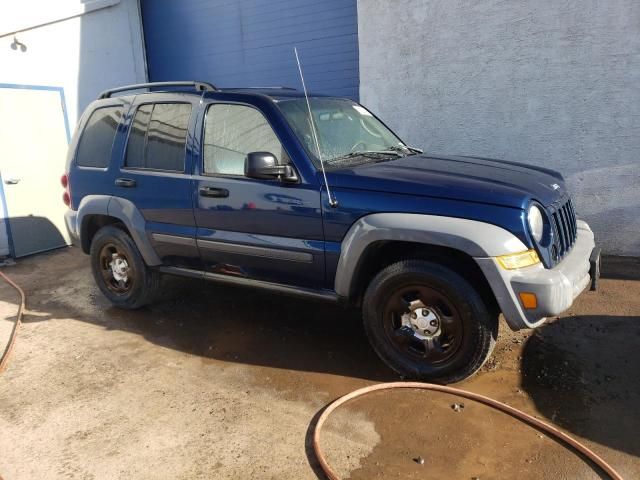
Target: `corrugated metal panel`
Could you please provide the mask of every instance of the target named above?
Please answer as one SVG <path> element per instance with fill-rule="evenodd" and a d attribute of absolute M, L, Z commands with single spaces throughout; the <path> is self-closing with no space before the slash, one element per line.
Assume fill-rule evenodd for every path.
<path fill-rule="evenodd" d="M 303 66 L 308 88 L 316 92 L 358 98 L 359 80 L 356 0 L 208 0 L 141 0 L 150 81 L 191 79 L 206 80 L 220 86 L 300 86 L 293 48 L 297 45 Z"/>

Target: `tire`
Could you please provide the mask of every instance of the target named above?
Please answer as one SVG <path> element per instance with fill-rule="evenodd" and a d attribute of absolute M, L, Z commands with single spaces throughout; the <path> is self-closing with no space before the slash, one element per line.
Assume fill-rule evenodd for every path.
<path fill-rule="evenodd" d="M 380 358 L 391 368 L 404 377 L 446 384 L 460 381 L 474 374 L 489 357 L 496 343 L 498 327 L 498 315 L 489 309 L 477 291 L 458 273 L 440 264 L 422 260 L 405 260 L 393 264 L 385 268 L 376 275 L 366 290 L 363 305 L 364 328 L 370 343 Z"/>
<path fill-rule="evenodd" d="M 125 309 L 137 309 L 152 302 L 159 291 L 161 280 L 159 272 L 150 269 L 145 263 L 133 239 L 123 230 L 112 225 L 101 228 L 96 234 L 91 242 L 90 252 L 92 271 L 95 280 L 99 288 L 106 298 L 115 306 Z M 116 261 L 115 267 L 110 265 L 110 261 Z"/>

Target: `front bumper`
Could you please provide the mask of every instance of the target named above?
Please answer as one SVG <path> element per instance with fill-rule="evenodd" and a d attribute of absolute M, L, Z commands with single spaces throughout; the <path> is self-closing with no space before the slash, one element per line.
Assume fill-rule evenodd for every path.
<path fill-rule="evenodd" d="M 595 285 L 599 274 L 599 252 L 595 247 L 594 236 L 588 225 L 582 221 L 577 221 L 578 232 L 576 241 L 570 253 L 557 265 L 551 269 L 547 269 L 541 264 L 515 270 L 504 270 L 494 258 L 479 258 L 475 259 L 487 278 L 505 318 L 510 327 L 515 330 L 537 327 L 545 321 L 547 317 L 558 315 L 571 307 L 576 297 L 590 285 Z M 526 309 L 521 305 L 519 293 L 526 292 L 535 294 L 537 299 L 537 307 L 533 309 Z"/>

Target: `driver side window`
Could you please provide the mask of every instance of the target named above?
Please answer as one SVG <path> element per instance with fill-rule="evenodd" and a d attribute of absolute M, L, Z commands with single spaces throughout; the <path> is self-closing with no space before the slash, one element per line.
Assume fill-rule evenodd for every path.
<path fill-rule="evenodd" d="M 205 174 L 215 174 L 243 176 L 244 172 L 245 159 L 248 153 L 260 151 L 269 152 L 276 156 L 280 164 L 288 164 L 288 158 L 284 149 L 265 117 L 256 109 L 248 106 L 229 104 L 214 104 L 209 107 L 207 112 L 204 136 L 203 154 Z"/>

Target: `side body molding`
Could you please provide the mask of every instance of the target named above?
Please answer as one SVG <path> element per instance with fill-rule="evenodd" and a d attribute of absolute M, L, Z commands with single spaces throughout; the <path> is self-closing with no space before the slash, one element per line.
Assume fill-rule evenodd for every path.
<path fill-rule="evenodd" d="M 375 242 L 386 241 L 403 241 L 442 246 L 459 250 L 473 257 L 490 257 L 527 250 L 526 246 L 515 236 L 503 228 L 487 223 L 465 219 L 441 216 L 401 213 L 378 213 L 365 216 L 354 223 L 347 232 L 341 244 L 341 251 L 335 279 L 335 291 L 341 297 L 350 297 L 354 289 L 353 280 L 361 259 L 366 249 Z"/>
<path fill-rule="evenodd" d="M 138 248 L 146 263 L 151 266 L 161 265 L 162 263 L 152 246 L 145 229 L 145 220 L 139 211 L 132 202 L 122 198 L 105 195 L 88 195 L 83 198 L 78 207 L 77 214 L 75 221 L 75 226 L 71 225 L 76 235 L 83 243 L 82 235 L 86 226 L 85 223 L 90 215 L 104 215 L 114 217 L 123 222 L 131 234 Z"/>

